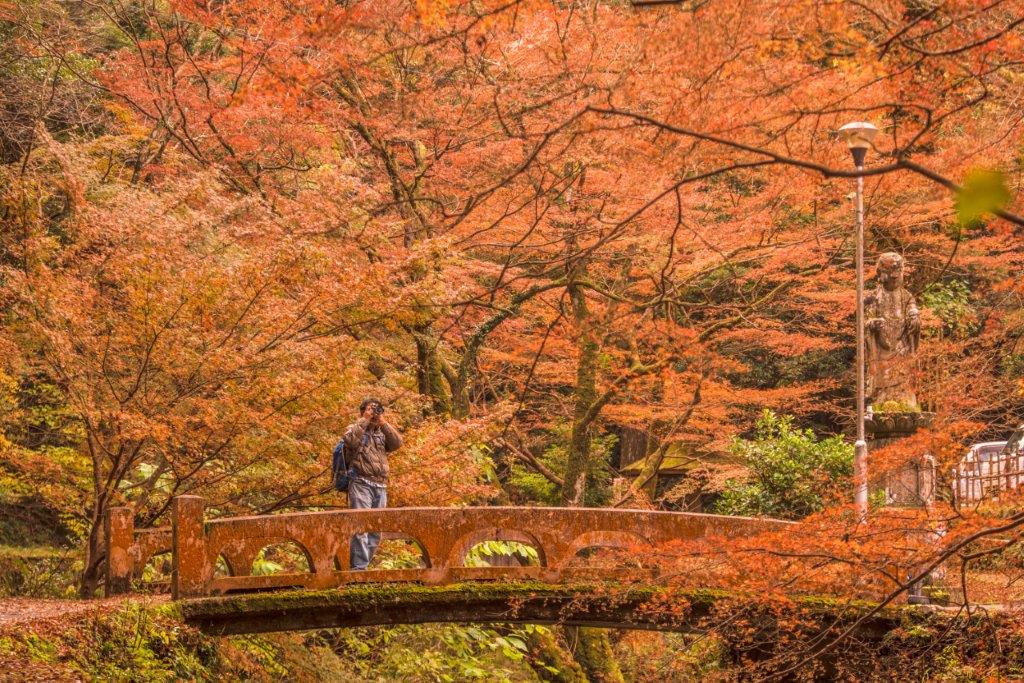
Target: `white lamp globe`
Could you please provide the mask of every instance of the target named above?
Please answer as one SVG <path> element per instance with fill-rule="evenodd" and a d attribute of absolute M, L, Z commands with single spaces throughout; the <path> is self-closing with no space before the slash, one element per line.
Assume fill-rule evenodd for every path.
<path fill-rule="evenodd" d="M 852 122 L 842 126 L 839 130 L 839 132 L 851 150 L 856 149 L 862 149 L 866 150 L 871 148 L 873 140 L 879 131 L 878 128 L 869 122 Z"/>

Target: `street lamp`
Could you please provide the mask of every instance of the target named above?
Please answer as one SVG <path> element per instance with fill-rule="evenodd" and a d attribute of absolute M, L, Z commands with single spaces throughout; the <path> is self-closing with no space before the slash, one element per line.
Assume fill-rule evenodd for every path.
<path fill-rule="evenodd" d="M 857 433 L 855 447 L 855 480 L 856 484 L 855 501 L 861 520 L 867 516 L 868 507 L 867 452 L 865 429 L 865 342 L 864 319 L 864 237 L 863 172 L 866 155 L 879 129 L 869 122 L 852 122 L 841 127 L 839 131 L 849 147 L 858 173 L 856 180 L 856 221 L 857 225 L 855 266 L 856 270 L 856 342 L 857 384 L 856 391 Z"/>

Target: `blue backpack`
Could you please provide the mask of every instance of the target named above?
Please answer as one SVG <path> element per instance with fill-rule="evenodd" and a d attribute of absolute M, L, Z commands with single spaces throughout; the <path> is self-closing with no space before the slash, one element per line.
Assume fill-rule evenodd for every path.
<path fill-rule="evenodd" d="M 356 474 L 355 469 L 347 461 L 345 453 L 345 443 L 343 438 L 335 447 L 332 454 L 332 475 L 334 490 L 344 492 L 348 491 L 351 480 Z M 362 447 L 365 447 L 368 442 L 369 436 L 369 432 L 364 432 Z"/>

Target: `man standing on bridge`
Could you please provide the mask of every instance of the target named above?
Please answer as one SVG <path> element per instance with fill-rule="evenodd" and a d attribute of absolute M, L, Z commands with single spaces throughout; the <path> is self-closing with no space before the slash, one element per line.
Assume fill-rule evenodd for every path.
<path fill-rule="evenodd" d="M 402 446 L 402 438 L 396 429 L 383 419 L 385 408 L 379 399 L 367 398 L 360 404 L 360 419 L 348 427 L 343 437 L 346 453 L 351 455 L 351 465 L 355 471 L 348 488 L 349 507 L 354 509 L 385 508 L 387 504 L 388 455 Z M 352 537 L 350 552 L 350 565 L 352 570 L 365 570 L 376 552 L 380 539 L 379 533 L 364 533 Z"/>

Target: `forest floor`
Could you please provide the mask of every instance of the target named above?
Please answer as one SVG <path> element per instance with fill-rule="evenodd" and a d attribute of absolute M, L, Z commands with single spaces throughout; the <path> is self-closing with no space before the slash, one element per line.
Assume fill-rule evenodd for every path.
<path fill-rule="evenodd" d="M 275 683 L 282 680 L 311 683 L 322 680 L 361 680 L 352 661 L 341 659 L 327 644 L 309 645 L 303 633 L 267 634 L 235 638 L 210 636 L 184 624 L 175 610 L 169 608 L 169 596 L 132 595 L 115 598 L 90 600 L 19 598 L 0 598 L 0 683 L 68 683 L 170 681 L 218 682 L 225 680 L 243 680 L 255 683 Z"/>
<path fill-rule="evenodd" d="M 51 651 L 50 640 L 102 615 L 111 614 L 130 602 L 153 606 L 166 602 L 170 596 L 142 596 L 134 595 L 90 600 L 27 598 L 0 598 L 0 683 L 53 681 L 62 683 L 87 680 L 75 672 L 57 663 L 55 652 Z M 35 647 L 26 655 L 13 646 L 14 638 L 24 641 Z"/>
<path fill-rule="evenodd" d="M 130 599 L 135 602 L 145 602 L 148 606 L 168 601 L 169 596 L 146 596 L 141 598 L 137 595 L 88 600 L 66 599 L 0 598 L 0 632 L 14 626 L 30 624 L 35 625 L 44 625 L 49 622 L 58 622 L 65 623 L 99 611 L 107 612 L 120 606 Z"/>

